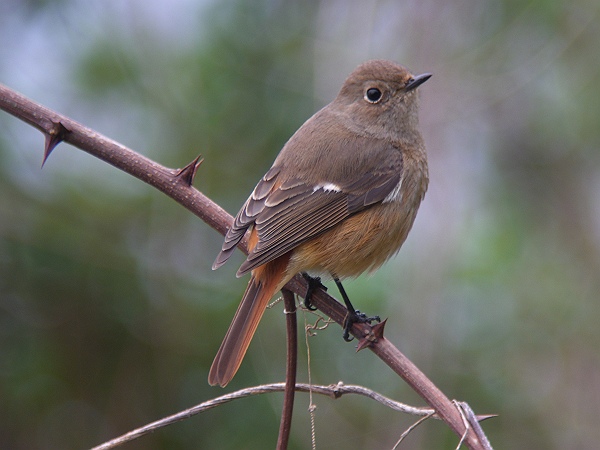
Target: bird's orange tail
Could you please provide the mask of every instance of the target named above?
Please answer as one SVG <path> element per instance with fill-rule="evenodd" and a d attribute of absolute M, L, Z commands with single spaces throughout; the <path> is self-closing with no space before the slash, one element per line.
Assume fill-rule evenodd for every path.
<path fill-rule="evenodd" d="M 231 324 L 212 364 L 209 374 L 208 380 L 211 385 L 219 385 L 223 387 L 229 383 L 239 368 L 269 301 L 282 281 L 289 257 L 280 257 L 254 270 L 241 302 L 235 314 Z"/>

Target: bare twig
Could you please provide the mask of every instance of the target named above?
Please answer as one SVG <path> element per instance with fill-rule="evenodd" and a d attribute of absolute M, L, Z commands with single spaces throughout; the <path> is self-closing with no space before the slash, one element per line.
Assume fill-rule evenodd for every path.
<path fill-rule="evenodd" d="M 480 422 L 488 417 L 480 417 L 475 415 L 474 412 L 468 403 L 454 400 L 453 402 L 460 408 L 461 414 L 465 420 L 468 424 L 468 428 L 473 429 L 476 435 L 477 435 L 485 450 L 492 450 L 492 446 L 484 432 L 481 426 Z M 493 417 L 495 416 L 488 416 Z"/>
<path fill-rule="evenodd" d="M 275 383 L 247 388 L 221 396 L 143 426 L 93 448 L 92 450 L 106 450 L 114 448 L 143 436 L 164 427 L 189 418 L 193 416 L 234 400 L 256 395 L 285 391 L 285 383 Z M 295 390 L 299 392 L 309 392 L 327 396 L 333 399 L 337 399 L 346 394 L 361 395 L 379 402 L 388 407 L 397 411 L 419 416 L 427 417 L 432 415 L 434 411 L 430 409 L 413 407 L 388 398 L 376 392 L 360 386 L 340 384 L 325 386 L 321 385 L 297 384 Z"/>
<path fill-rule="evenodd" d="M 432 413 L 426 416 L 422 417 L 413 424 L 407 429 L 403 432 L 399 439 L 396 443 L 392 449 L 392 450 L 396 450 L 405 438 L 418 426 L 430 418 L 434 415 L 433 410 Z"/>
<path fill-rule="evenodd" d="M 297 320 L 295 296 L 292 292 L 284 288 L 282 294 L 284 301 L 286 319 L 287 353 L 285 393 L 282 414 L 277 445 L 277 450 L 283 450 L 287 449 L 291 427 L 294 401 L 297 370 Z"/>
<path fill-rule="evenodd" d="M 200 163 L 198 158 L 180 170 L 169 169 L 141 155 L 70 119 L 36 103 L 0 84 L 0 108 L 19 118 L 42 131 L 46 138 L 45 159 L 57 144 L 63 140 L 93 155 L 157 188 L 191 211 L 223 235 L 232 222 L 232 217 L 219 206 L 191 186 L 194 175 Z M 383 327 L 380 323 L 372 328 L 367 324 L 355 324 L 350 332 L 359 339 L 359 348 L 368 347 L 409 384 L 437 413 L 460 438 L 466 433 L 465 442 L 470 449 L 486 449 L 472 428 L 466 429 L 458 409 L 419 369 L 383 336 Z M 343 306 L 322 290 L 316 290 L 311 300 L 315 306 L 342 326 L 347 312 Z M 286 286 L 285 288 L 302 296 L 306 292 L 307 284 L 303 277 L 297 275 Z M 246 240 L 238 246 L 247 253 Z"/>

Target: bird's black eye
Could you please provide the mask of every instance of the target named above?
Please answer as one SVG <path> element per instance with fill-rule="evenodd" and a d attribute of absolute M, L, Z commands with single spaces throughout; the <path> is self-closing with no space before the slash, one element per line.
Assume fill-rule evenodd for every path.
<path fill-rule="evenodd" d="M 365 93 L 365 100 L 366 100 L 371 103 L 376 103 L 381 100 L 382 96 L 382 92 L 377 88 L 369 88 Z"/>

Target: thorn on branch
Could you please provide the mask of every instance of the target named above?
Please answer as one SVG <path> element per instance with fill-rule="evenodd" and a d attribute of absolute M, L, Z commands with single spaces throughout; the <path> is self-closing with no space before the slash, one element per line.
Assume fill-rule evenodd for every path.
<path fill-rule="evenodd" d="M 196 175 L 198 169 L 204 160 L 199 154 L 196 158 L 183 168 L 177 172 L 176 177 L 182 180 L 189 186 L 191 186 L 193 182 Z"/>
<path fill-rule="evenodd" d="M 378 341 L 378 340 L 383 338 L 383 334 L 385 326 L 387 319 L 375 325 L 359 340 L 356 351 L 359 351 L 370 346 Z"/>
<path fill-rule="evenodd" d="M 56 146 L 65 139 L 66 135 L 70 132 L 61 122 L 56 122 L 52 121 L 52 126 L 49 131 L 45 135 L 45 147 L 43 159 L 42 166 L 43 167 L 48 158 Z"/>

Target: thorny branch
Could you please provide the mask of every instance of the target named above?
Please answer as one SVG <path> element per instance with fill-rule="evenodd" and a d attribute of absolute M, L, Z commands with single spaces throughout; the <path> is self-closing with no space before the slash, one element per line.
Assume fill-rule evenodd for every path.
<path fill-rule="evenodd" d="M 46 138 L 44 162 L 60 142 L 64 141 L 126 172 L 158 189 L 198 216 L 210 226 L 224 235 L 234 218 L 191 185 L 201 162 L 199 157 L 180 170 L 167 168 L 88 128 L 71 119 L 34 102 L 0 83 L 0 108 L 40 130 Z M 372 351 L 400 376 L 435 410 L 437 414 L 470 449 L 490 449 L 489 443 L 479 438 L 473 427 L 466 427 L 463 419 L 464 415 L 414 364 L 383 336 L 384 323 L 372 327 L 366 324 L 355 324 L 351 332 L 359 340 L 358 349 L 368 348 Z M 312 298 L 312 304 L 343 327 L 346 310 L 341 304 L 322 290 L 316 290 Z M 296 276 L 286 285 L 287 289 L 301 296 L 307 291 L 306 281 L 300 276 Z M 242 240 L 238 248 L 247 253 L 246 240 Z"/>

